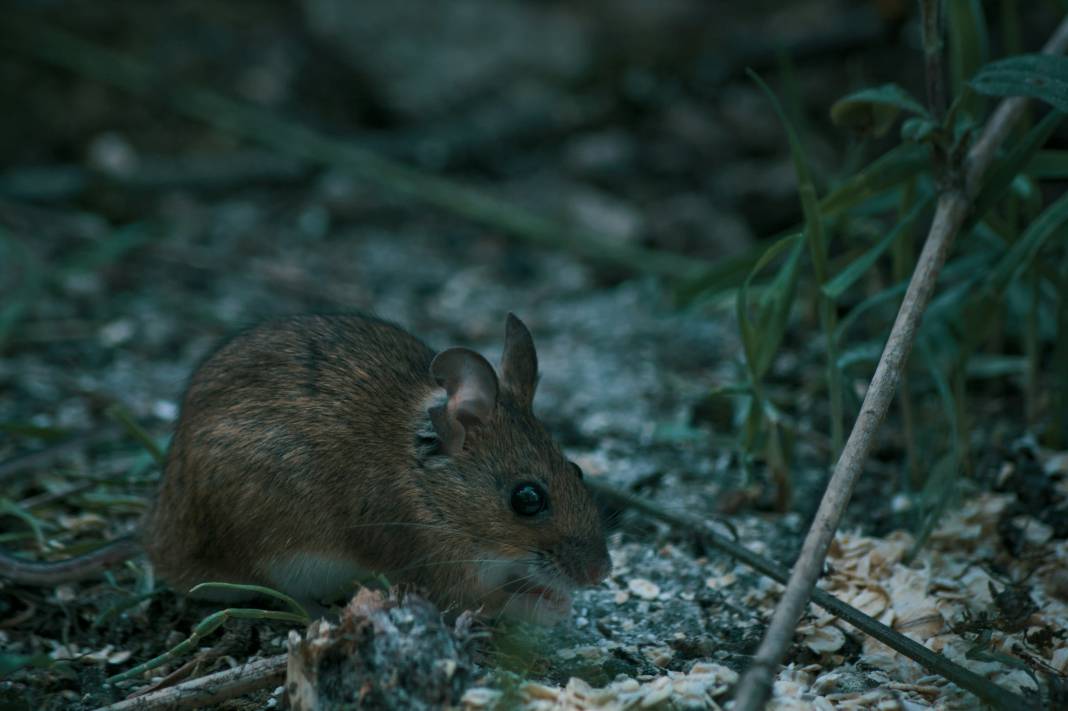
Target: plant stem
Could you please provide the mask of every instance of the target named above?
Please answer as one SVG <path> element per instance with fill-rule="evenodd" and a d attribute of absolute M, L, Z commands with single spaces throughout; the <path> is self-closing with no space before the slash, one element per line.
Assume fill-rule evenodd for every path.
<path fill-rule="evenodd" d="M 906 465 L 902 473 L 900 489 L 904 491 L 918 491 L 923 485 L 917 452 L 915 424 L 915 409 L 909 384 L 908 369 L 906 368 L 901 374 L 898 398 L 904 435 L 906 458 Z M 913 227 L 911 223 L 907 233 L 892 244 L 892 283 L 903 283 L 908 277 L 908 269 L 913 264 L 914 252 Z M 914 205 L 916 188 L 916 179 L 908 181 L 902 195 L 899 211 L 899 222 L 907 215 Z"/>
<path fill-rule="evenodd" d="M 932 116 L 936 122 L 940 122 L 945 115 L 947 104 L 945 81 L 945 70 L 943 64 L 943 42 L 941 22 L 942 0 L 920 0 L 922 38 L 925 63 L 925 79 L 928 104 Z"/>

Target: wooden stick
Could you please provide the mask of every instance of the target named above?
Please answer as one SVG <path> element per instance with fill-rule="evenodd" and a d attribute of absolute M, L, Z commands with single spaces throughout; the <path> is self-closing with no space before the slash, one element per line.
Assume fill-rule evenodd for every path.
<path fill-rule="evenodd" d="M 262 689 L 283 684 L 286 674 L 287 654 L 281 654 L 186 682 L 99 708 L 97 711 L 158 711 L 163 709 L 172 710 L 204 706 L 213 706 L 231 698 Z"/>
<path fill-rule="evenodd" d="M 893 398 L 921 319 L 933 292 L 935 283 L 954 239 L 964 221 L 982 178 L 1001 143 L 1022 111 L 1025 100 L 1018 97 L 1002 101 L 968 155 L 964 187 L 948 183 L 941 194 L 925 245 L 854 425 L 805 540 L 786 589 L 750 667 L 742 677 L 735 698 L 735 711 L 759 711 L 770 697 L 772 680 L 792 640 L 797 625 L 813 591 L 829 547 L 874 440 L 874 436 Z M 1065 19 L 1043 49 L 1044 53 L 1063 53 L 1068 45 L 1068 19 Z"/>

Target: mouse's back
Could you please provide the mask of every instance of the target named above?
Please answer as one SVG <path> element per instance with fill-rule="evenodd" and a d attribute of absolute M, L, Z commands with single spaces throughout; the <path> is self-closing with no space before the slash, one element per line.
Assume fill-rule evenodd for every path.
<path fill-rule="evenodd" d="M 372 317 L 356 316 L 304 316 L 266 323 L 238 334 L 207 358 L 191 378 L 168 456 L 159 495 L 146 532 L 146 547 L 163 577 L 182 588 L 207 580 L 270 582 L 261 563 L 299 540 L 299 547 L 322 553 L 337 543 L 336 522 L 360 518 L 354 504 L 369 509 L 387 500 L 391 509 L 399 499 L 389 485 L 406 466 L 413 437 L 410 412 L 437 387 L 428 373 L 434 353 L 422 342 L 396 325 Z"/>

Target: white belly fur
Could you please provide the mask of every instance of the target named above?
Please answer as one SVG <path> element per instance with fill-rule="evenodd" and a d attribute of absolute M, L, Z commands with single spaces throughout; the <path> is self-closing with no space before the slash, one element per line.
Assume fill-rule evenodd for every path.
<path fill-rule="evenodd" d="M 268 567 L 268 576 L 273 587 L 299 600 L 306 601 L 328 601 L 344 595 L 351 595 L 360 581 L 369 578 L 369 572 L 349 560 L 325 557 L 312 553 L 298 553 L 272 560 Z"/>

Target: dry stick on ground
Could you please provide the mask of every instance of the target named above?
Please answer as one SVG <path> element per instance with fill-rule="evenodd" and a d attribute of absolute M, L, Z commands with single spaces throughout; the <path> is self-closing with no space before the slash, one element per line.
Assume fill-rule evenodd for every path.
<path fill-rule="evenodd" d="M 964 185 L 950 185 L 942 192 L 923 250 L 852 431 L 837 463 L 786 589 L 750 667 L 743 676 L 736 695 L 736 711 L 755 711 L 763 706 L 770 695 L 772 679 L 793 638 L 794 632 L 820 574 L 827 551 L 874 440 L 875 433 L 891 402 L 923 313 L 932 295 L 935 283 L 953 240 L 960 228 L 994 154 L 1023 110 L 1026 100 L 1018 97 L 1003 101 L 988 122 L 981 136 L 972 147 L 966 159 Z M 1044 53 L 1061 54 L 1068 48 L 1068 19 L 1064 19 L 1044 49 Z"/>
<path fill-rule="evenodd" d="M 817 587 L 813 592 L 812 601 L 862 632 L 972 693 L 985 702 L 997 706 L 1011 708 L 1022 708 L 1027 704 L 1025 699 L 999 686 L 988 679 L 928 649 L 921 644 L 899 633 Z M 753 569 L 782 584 L 788 581 L 790 573 L 787 568 L 757 554 L 738 543 L 714 531 L 707 522 L 699 518 L 672 512 L 653 503 L 588 478 L 587 484 L 597 495 L 623 508 L 633 509 L 697 536 L 705 544 L 723 551 Z"/>
<path fill-rule="evenodd" d="M 97 711 L 151 711 L 180 709 L 216 705 L 228 699 L 254 691 L 282 684 L 286 675 L 287 655 L 283 654 L 253 662 L 245 665 L 199 678 L 188 682 L 102 707 Z"/>

